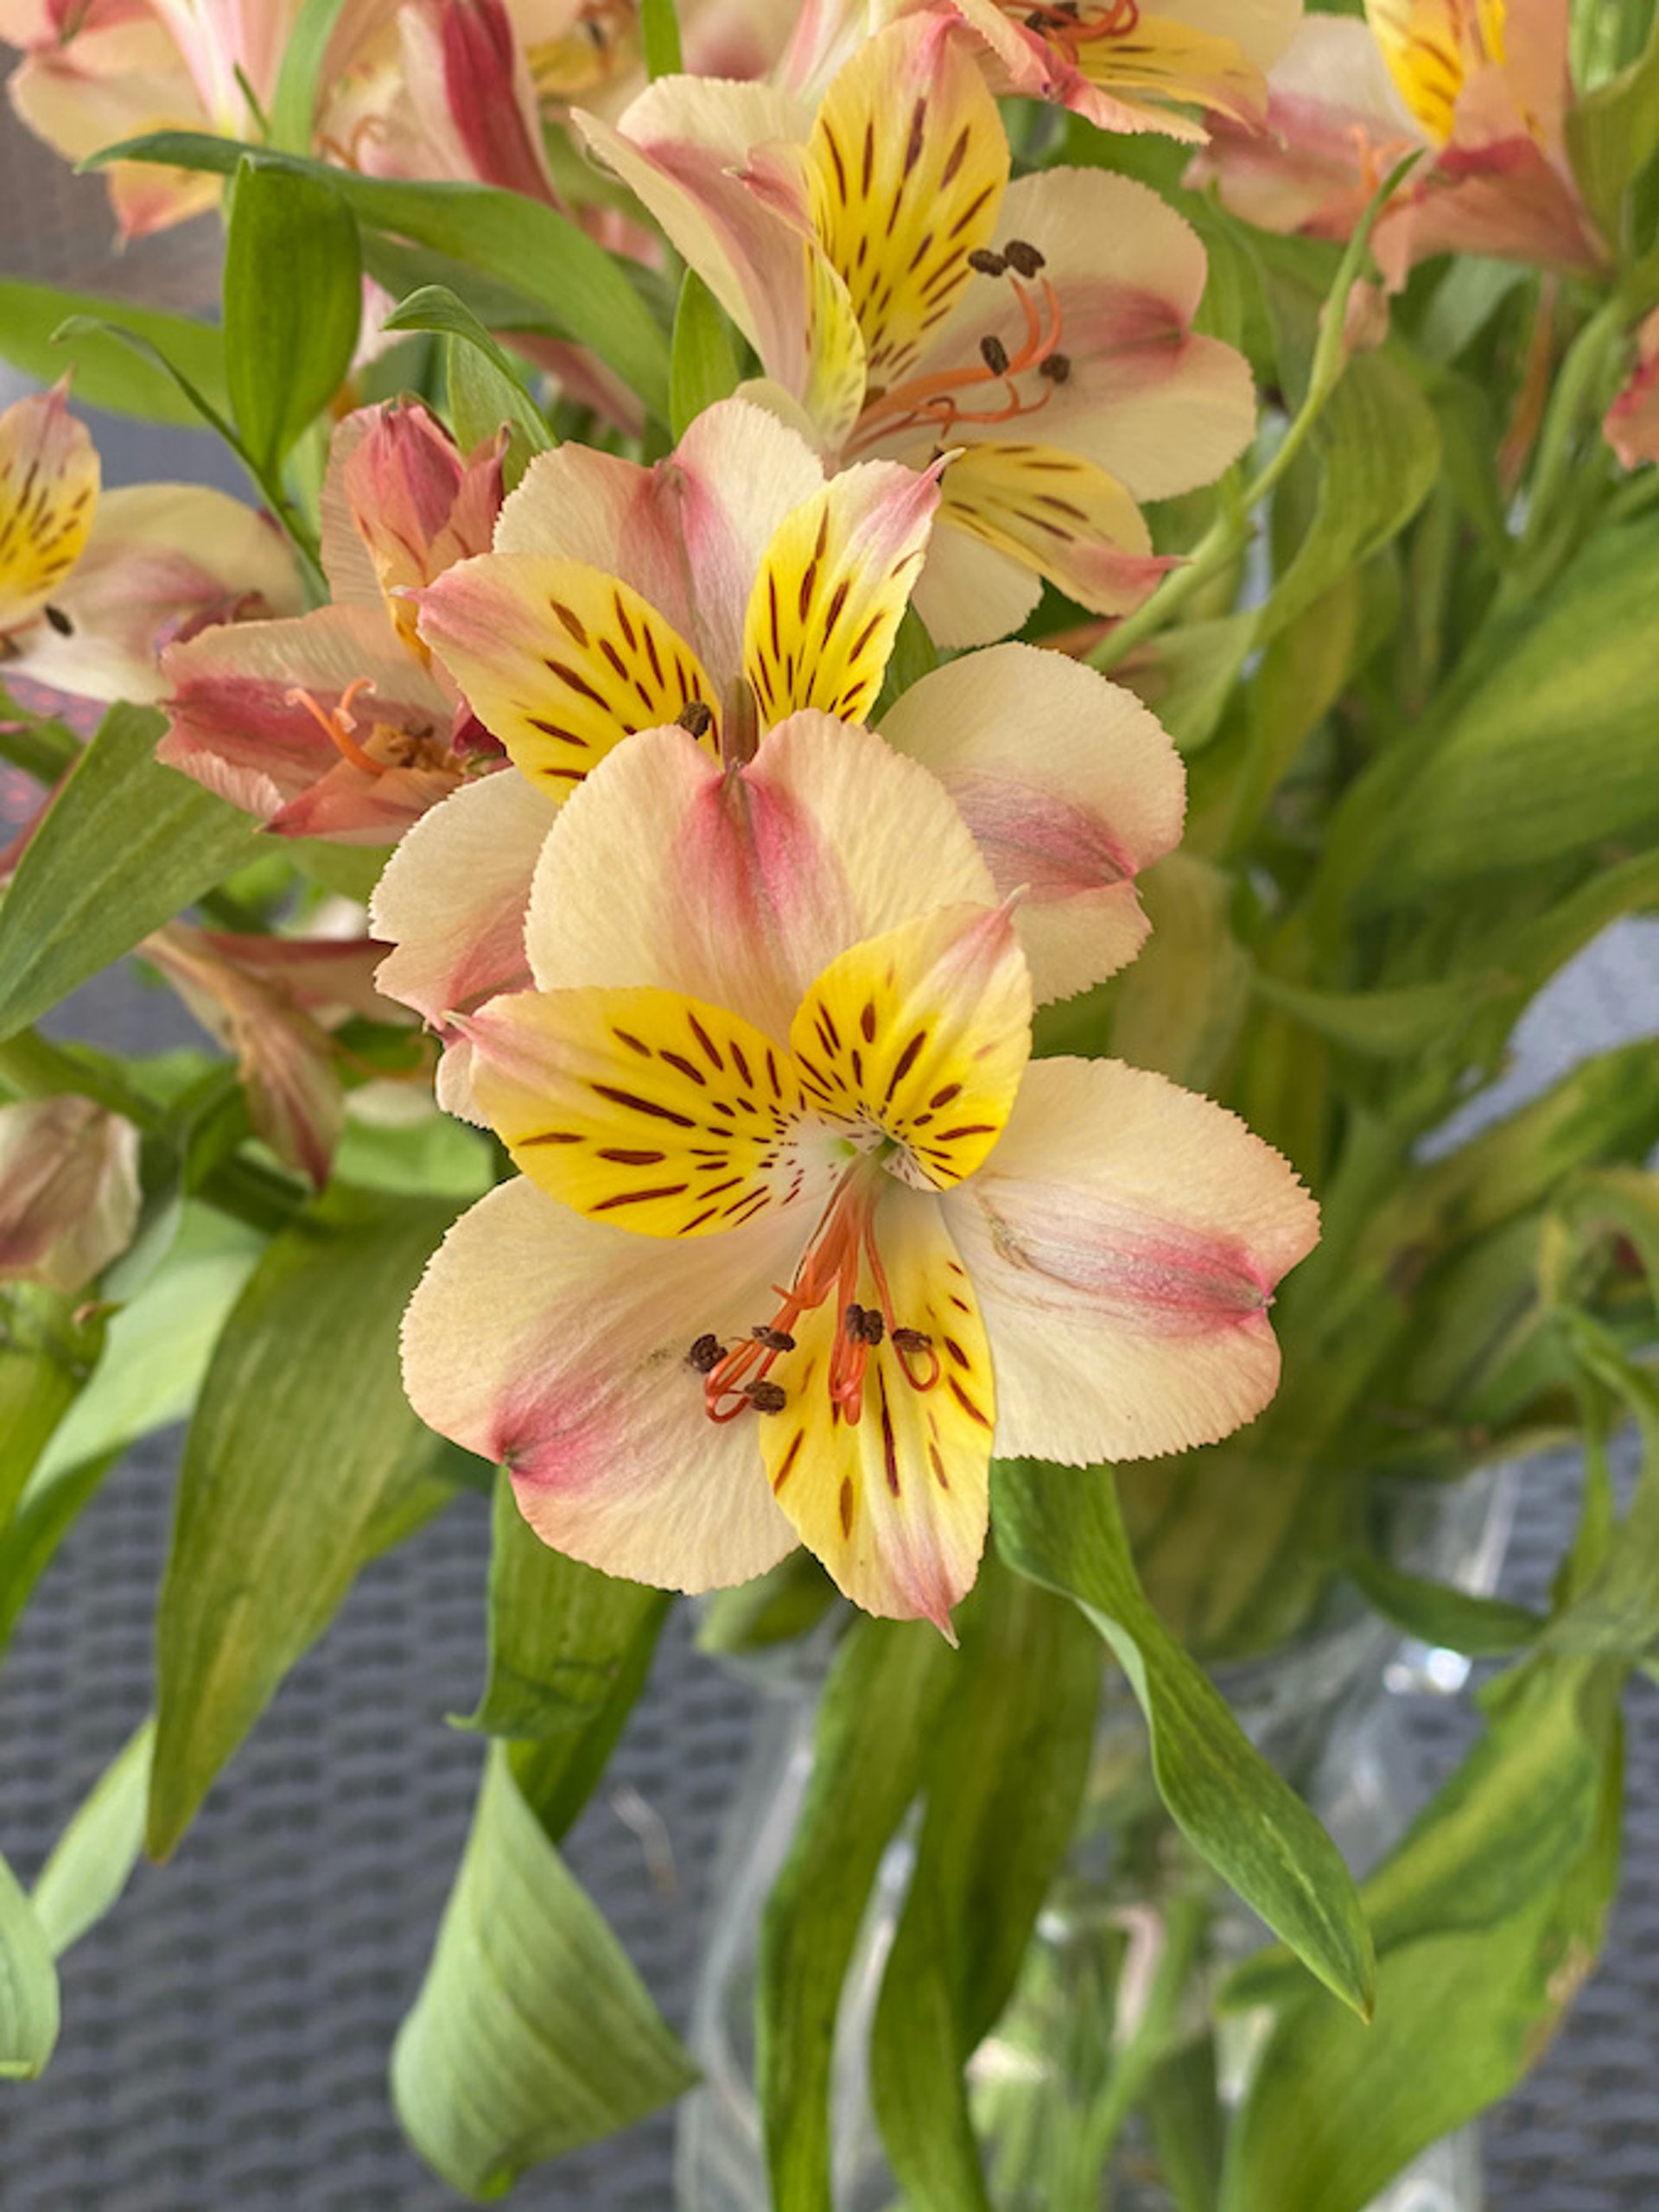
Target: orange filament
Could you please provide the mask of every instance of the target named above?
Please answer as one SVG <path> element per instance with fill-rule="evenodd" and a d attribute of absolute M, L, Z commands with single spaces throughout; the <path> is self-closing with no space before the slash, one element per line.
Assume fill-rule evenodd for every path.
<path fill-rule="evenodd" d="M 893 1341 L 899 1366 L 912 1389 L 925 1392 L 940 1380 L 941 1364 L 929 1338 L 899 1323 L 874 1232 L 882 1179 L 862 1163 L 842 1178 L 810 1241 L 790 1287 L 772 1286 L 779 1304 L 770 1322 L 720 1357 L 704 1378 L 705 1411 L 712 1421 L 723 1425 L 757 1408 L 756 1385 L 765 1385 L 777 1360 L 792 1348 L 793 1330 L 803 1315 L 816 1311 L 834 1294 L 841 1318 L 832 1341 L 826 1382 L 832 1406 L 849 1425 L 861 1420 L 869 1351 L 886 1337 Z M 861 1258 L 867 1260 L 879 1305 L 868 1310 L 858 1303 Z"/>
<path fill-rule="evenodd" d="M 1121 39 L 1133 35 L 1139 27 L 1141 12 L 1139 0 L 1113 0 L 1113 3 L 1095 18 L 1084 18 L 1075 8 L 1064 5 L 1010 6 L 1004 12 L 1020 16 L 1025 27 L 1075 53 L 1077 48 L 1106 39 Z"/>
<path fill-rule="evenodd" d="M 1008 276 L 1024 316 L 1026 334 L 1018 351 L 1007 356 L 1005 365 L 995 368 L 982 359 L 953 369 L 911 378 L 872 399 L 861 416 L 854 446 L 867 444 L 874 437 L 926 427 L 943 439 L 959 423 L 1000 424 L 1040 410 L 1053 395 L 1054 383 L 1046 380 L 1035 397 L 1022 397 L 1014 379 L 1058 354 L 1062 331 L 1061 302 L 1047 276 L 1039 277 L 1040 306 L 1032 289 L 1012 270 Z M 1005 405 L 992 409 L 963 406 L 958 395 L 999 384 L 1008 394 Z"/>
<path fill-rule="evenodd" d="M 374 689 L 371 679 L 360 677 L 347 686 L 333 714 L 327 712 L 307 690 L 296 687 L 284 695 L 288 704 L 302 706 L 309 713 L 342 755 L 361 772 L 377 778 L 386 772 L 391 763 L 376 760 L 354 738 L 355 720 L 350 710 L 358 696 Z"/>

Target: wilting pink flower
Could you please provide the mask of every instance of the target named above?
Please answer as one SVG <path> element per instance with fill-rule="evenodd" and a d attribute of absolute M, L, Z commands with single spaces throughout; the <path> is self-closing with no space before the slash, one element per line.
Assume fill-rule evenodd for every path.
<path fill-rule="evenodd" d="M 126 1248 L 136 1230 L 139 1213 L 138 1133 L 130 1122 L 81 1096 L 61 1096 L 0 1107 L 0 1281 L 29 1281 L 69 1294 L 79 1290 Z"/>
<path fill-rule="evenodd" d="M 952 646 L 982 642 L 1014 630 L 1034 606 L 1045 575 L 1092 610 L 1118 613 L 1139 603 L 1164 571 L 1137 504 L 1211 481 L 1248 442 L 1255 416 L 1249 370 L 1233 349 L 1191 330 L 1207 269 L 1198 239 L 1154 194 L 1104 171 L 1057 168 L 1009 182 L 1010 149 L 969 37 L 958 24 L 927 17 L 898 22 L 865 42 L 834 79 L 816 113 L 779 90 L 675 77 L 652 84 L 613 129 L 591 117 L 577 118 L 592 147 L 650 209 L 757 349 L 767 378 L 757 394 L 807 429 L 836 465 L 880 456 L 919 467 L 944 458 L 941 512 L 916 605 L 937 640 Z"/>
<path fill-rule="evenodd" d="M 165 657 L 170 728 L 158 756 L 285 834 L 384 844 L 467 776 L 495 765 L 500 755 L 416 633 L 410 592 L 488 544 L 502 493 L 500 438 L 463 458 L 430 414 L 416 404 L 359 410 L 335 431 L 324 496 L 322 558 L 334 603 L 289 621 L 250 624 L 174 647 Z"/>
<path fill-rule="evenodd" d="M 807 0 L 779 74 L 795 90 L 817 84 L 868 34 L 886 21 L 923 14 L 958 17 L 983 41 L 995 91 L 1059 102 L 1107 130 L 1122 132 L 1156 130 L 1178 137 L 1202 139 L 1205 127 L 1192 110 L 1220 112 L 1244 124 L 1260 123 L 1266 108 L 1266 73 L 1284 50 L 1302 16 L 1301 0 Z"/>
<path fill-rule="evenodd" d="M 1428 154 L 1381 215 L 1372 236 L 1376 259 L 1395 288 L 1419 260 L 1441 251 L 1474 252 L 1581 272 L 1604 264 L 1607 251 L 1580 200 L 1566 153 L 1565 119 L 1573 95 L 1567 54 L 1568 0 L 1370 0 L 1368 23 L 1323 16 L 1309 17 L 1271 78 L 1267 133 L 1254 137 L 1222 125 L 1189 172 L 1191 182 L 1217 181 L 1228 208 L 1264 228 L 1339 239 L 1349 235 L 1391 167 L 1415 149 Z"/>
<path fill-rule="evenodd" d="M 376 892 L 375 931 L 397 947 L 380 973 L 380 986 L 454 1037 L 448 1014 L 527 980 L 523 930 L 531 879 L 561 804 L 617 745 L 643 728 L 681 721 L 714 758 L 743 759 L 759 733 L 805 708 L 856 721 L 871 717 L 938 498 L 932 482 L 889 462 L 866 464 L 830 480 L 801 436 L 749 403 L 734 398 L 704 412 L 671 457 L 651 469 L 572 445 L 537 459 L 504 509 L 492 554 L 454 568 L 422 596 L 422 633 L 524 773 L 464 785 L 405 836 Z M 1128 694 L 1064 657 L 1010 644 L 941 667 L 911 686 L 881 721 L 882 735 L 940 779 L 976 838 L 1001 893 L 1024 891 L 1016 924 L 1043 999 L 1080 990 L 1130 959 L 1146 932 L 1135 879 L 1179 837 L 1185 779 L 1169 739 Z M 466 1039 L 456 1038 L 440 1077 L 446 1103 L 465 1111 Z"/>
<path fill-rule="evenodd" d="M 259 514 L 215 490 L 168 483 L 130 487 L 100 494 L 99 461 L 86 428 L 69 413 L 64 385 L 0 410 L 0 663 L 60 691 L 95 699 L 152 700 L 163 691 L 160 655 L 175 639 L 302 605 L 302 585 L 293 558 L 276 528 Z"/>
<path fill-rule="evenodd" d="M 948 1623 L 983 1547 L 991 1451 L 1077 1463 L 1158 1454 L 1223 1436 L 1266 1404 L 1279 1370 L 1268 1313 L 1274 1284 L 1314 1242 L 1316 1211 L 1284 1163 L 1225 1112 L 1156 1077 L 1108 1062 L 1029 1059 L 1032 984 L 1007 904 L 943 789 L 868 733 L 808 710 L 769 733 L 749 764 L 724 770 L 683 731 L 659 729 L 614 751 L 566 809 L 537 879 L 526 941 L 536 989 L 493 1001 L 468 1020 L 479 1098 L 524 1173 L 466 1215 L 435 1258 L 404 1325 L 405 1382 L 428 1422 L 510 1470 L 522 1510 L 545 1541 L 611 1572 L 688 1590 L 745 1580 L 804 1541 L 851 1599 L 873 1611 Z"/>
<path fill-rule="evenodd" d="M 1659 461 L 1659 309 L 1648 316 L 1637 334 L 1637 359 L 1630 377 L 1609 410 L 1604 422 L 1605 435 L 1622 464 L 1628 468 Z"/>
<path fill-rule="evenodd" d="M 217 933 L 173 923 L 144 941 L 142 953 L 164 975 L 206 1029 L 236 1055 L 255 1133 L 283 1160 L 322 1188 L 344 1124 L 345 1096 L 333 1026 L 355 1014 L 382 1021 L 396 1014 L 374 989 L 372 978 L 385 948 L 366 938 L 291 939 Z"/>

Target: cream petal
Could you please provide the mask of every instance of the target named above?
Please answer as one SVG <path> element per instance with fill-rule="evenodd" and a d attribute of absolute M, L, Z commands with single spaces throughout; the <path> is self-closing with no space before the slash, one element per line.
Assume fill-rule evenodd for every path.
<path fill-rule="evenodd" d="M 536 872 L 526 938 L 533 974 L 543 990 L 594 985 L 656 985 L 740 1012 L 771 1035 L 785 1036 L 807 985 L 846 948 L 935 908 L 960 902 L 995 903 L 991 876 L 961 818 L 938 781 L 863 728 L 806 710 L 770 732 L 747 767 L 728 772 L 677 729 L 643 734 L 617 749 L 568 803 Z"/>
<path fill-rule="evenodd" d="M 938 777 L 975 835 L 1001 897 L 1023 891 L 1014 919 L 1039 1002 L 1085 989 L 1133 959 L 1148 929 L 1135 887 L 1137 874 L 1179 843 L 1185 807 L 1185 772 L 1173 746 L 1154 717 L 1129 693 L 1066 656 L 1020 644 L 1004 644 L 955 660 L 921 677 L 884 717 L 881 735 Z"/>
<path fill-rule="evenodd" d="M 407 1312 L 403 1335 L 404 1382 L 414 1408 L 430 1426 L 487 1459 L 506 1464 L 525 1518 L 548 1544 L 607 1573 L 690 1592 L 742 1581 L 766 1570 L 794 1547 L 795 1533 L 771 1495 L 751 1414 L 719 1426 L 706 1415 L 701 1378 L 687 1363 L 688 1349 L 703 1332 L 738 1333 L 772 1308 L 771 1281 L 785 1278 L 798 1253 L 799 1230 L 768 1219 L 717 1240 L 655 1246 L 584 1219 L 518 1178 L 492 1192 L 457 1222 L 429 1265 Z"/>
<path fill-rule="evenodd" d="M 1052 1059 L 1032 1062 L 1014 1114 L 987 1168 L 941 1202 L 983 1313 L 997 1382 L 999 1452 L 1077 1464 L 1152 1457 L 1218 1440 L 1260 1414 L 1278 1386 L 1280 1353 L 1267 1316 L 1275 1284 L 1317 1241 L 1319 1211 L 1285 1161 L 1229 1112 L 1160 1077 L 1111 1061 Z"/>
<path fill-rule="evenodd" d="M 911 601 L 937 646 L 955 652 L 989 643 L 1018 630 L 1040 602 L 1042 578 L 1027 564 L 955 524 L 948 507 L 942 512 L 930 539 L 926 560 Z"/>

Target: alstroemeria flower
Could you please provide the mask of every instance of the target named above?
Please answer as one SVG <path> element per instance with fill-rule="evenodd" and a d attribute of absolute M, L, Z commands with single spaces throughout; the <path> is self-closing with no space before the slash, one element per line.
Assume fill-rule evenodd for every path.
<path fill-rule="evenodd" d="M 1155 131 L 1195 141 L 1205 136 L 1204 124 L 1183 108 L 1218 111 L 1246 124 L 1260 124 L 1267 105 L 1266 73 L 1284 50 L 1302 16 L 1301 0 L 809 0 L 779 73 L 795 90 L 820 82 L 831 57 L 843 56 L 854 40 L 902 16 L 925 13 L 957 16 L 980 35 L 991 56 L 994 90 L 1061 103 L 1103 128 L 1119 132 Z"/>
<path fill-rule="evenodd" d="M 1636 335 L 1637 359 L 1628 379 L 1610 407 L 1604 421 L 1604 434 L 1624 467 L 1633 468 L 1643 463 L 1659 461 L 1659 309 L 1646 317 Z"/>
<path fill-rule="evenodd" d="M 53 689 L 88 698 L 148 701 L 162 695 L 161 655 L 171 639 L 302 605 L 303 591 L 292 556 L 275 527 L 255 512 L 214 489 L 166 483 L 100 492 L 100 462 L 88 430 L 68 411 L 65 385 L 0 410 L 0 662 Z"/>
<path fill-rule="evenodd" d="M 806 711 L 768 734 L 748 765 L 725 771 L 684 732 L 661 729 L 616 750 L 569 806 L 538 871 L 526 938 L 537 989 L 494 1001 L 469 1020 L 479 1095 L 524 1174 L 474 1207 L 445 1240 L 411 1306 L 404 1332 L 406 1387 L 431 1426 L 509 1468 L 523 1510 L 546 1542 L 611 1572 L 686 1590 L 746 1580 L 804 1541 L 852 1599 L 874 1612 L 948 1623 L 982 1550 L 992 1449 L 1074 1463 L 1158 1454 L 1219 1437 L 1259 1412 L 1275 1388 L 1279 1356 L 1267 1316 L 1274 1283 L 1314 1241 L 1316 1211 L 1283 1161 L 1217 1106 L 1113 1062 L 1030 1061 L 1031 982 L 1006 903 L 943 790 L 866 731 Z"/>
<path fill-rule="evenodd" d="M 79 1290 L 131 1243 L 139 1217 L 138 1132 L 130 1122 L 81 1096 L 62 1096 L 0 1106 L 0 1281 L 29 1281 L 71 1294 Z"/>
<path fill-rule="evenodd" d="M 499 753 L 416 635 L 410 593 L 488 544 L 502 497 L 500 438 L 463 457 L 429 412 L 417 404 L 359 410 L 335 430 L 323 501 L 322 562 L 334 603 L 290 620 L 246 625 L 176 646 L 165 656 L 170 727 L 157 756 L 264 821 L 279 834 L 385 844 L 470 774 L 494 765 Z"/>
<path fill-rule="evenodd" d="M 1240 452 L 1254 427 L 1254 392 L 1242 357 L 1191 329 L 1207 269 L 1195 234 L 1150 191 L 1100 170 L 1052 169 L 1009 183 L 1008 143 L 970 38 L 954 21 L 899 21 L 866 42 L 833 79 L 816 114 L 780 90 L 681 78 L 658 79 L 611 126 L 578 115 L 587 141 L 652 212 L 760 353 L 769 403 L 805 424 L 835 464 L 883 457 L 918 467 L 945 457 L 939 523 L 916 603 L 935 639 L 950 646 L 982 643 L 1015 629 L 1035 604 L 1045 576 L 1096 613 L 1122 613 L 1140 602 L 1164 571 L 1137 504 L 1208 483 Z"/>
<path fill-rule="evenodd" d="M 1270 78 L 1268 132 L 1254 137 L 1222 126 L 1192 167 L 1190 182 L 1217 181 L 1228 208 L 1265 229 L 1335 238 L 1348 237 L 1392 165 L 1417 147 L 1429 153 L 1380 216 L 1372 236 L 1374 256 L 1394 289 L 1421 258 L 1444 251 L 1481 253 L 1562 270 L 1592 270 L 1605 264 L 1606 250 L 1581 201 L 1566 153 L 1565 118 L 1571 101 L 1567 0 L 1370 0 L 1367 21 L 1310 16 Z"/>
<path fill-rule="evenodd" d="M 397 948 L 381 971 L 380 986 L 454 1037 L 447 1015 L 527 980 L 523 932 L 531 876 L 560 805 L 612 749 L 643 728 L 681 721 L 710 754 L 741 758 L 759 732 L 808 707 L 853 721 L 871 716 L 938 497 L 932 481 L 891 463 L 868 464 L 829 480 L 805 441 L 764 410 L 737 398 L 706 410 L 669 458 L 651 469 L 571 444 L 537 459 L 503 510 L 492 554 L 455 567 L 420 596 L 422 633 L 524 773 L 465 785 L 405 836 L 375 893 L 374 928 Z M 1063 656 L 1010 644 L 939 668 L 910 687 L 882 721 L 883 736 L 938 776 L 979 842 L 1001 894 L 1024 892 L 1017 925 L 1043 998 L 1081 990 L 1134 957 L 1145 932 L 1135 876 L 1179 840 L 1184 803 L 1182 766 L 1164 732 L 1129 695 Z M 466 1112 L 466 1039 L 454 1038 L 440 1077 L 446 1104 Z"/>

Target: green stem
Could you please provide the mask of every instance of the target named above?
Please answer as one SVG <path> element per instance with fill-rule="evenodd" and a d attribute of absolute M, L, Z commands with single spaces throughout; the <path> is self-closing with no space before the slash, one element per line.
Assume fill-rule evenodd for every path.
<path fill-rule="evenodd" d="M 1163 1914 L 1162 1944 L 1141 2018 L 1116 2062 L 1103 2093 L 1086 2122 L 1078 2177 L 1084 2186 L 1077 2202 L 1093 2207 L 1103 2202 L 1105 2170 L 1114 2147 L 1156 2067 L 1167 2052 L 1208 1917 L 1205 1899 L 1194 1894 L 1178 1894 L 1168 1901 Z"/>
<path fill-rule="evenodd" d="M 30 723 L 0 723 L 0 758 L 44 784 L 53 784 L 73 765 L 82 748 L 71 733 L 54 721 L 42 721 Z"/>
<path fill-rule="evenodd" d="M 1527 518 L 1517 547 L 1516 560 L 1499 603 L 1514 603 L 1530 595 L 1532 569 L 1554 527 L 1560 501 L 1572 484 L 1577 435 L 1611 348 L 1621 340 L 1624 315 L 1618 297 L 1605 302 L 1573 340 L 1563 362 L 1545 416 L 1529 487 Z"/>

